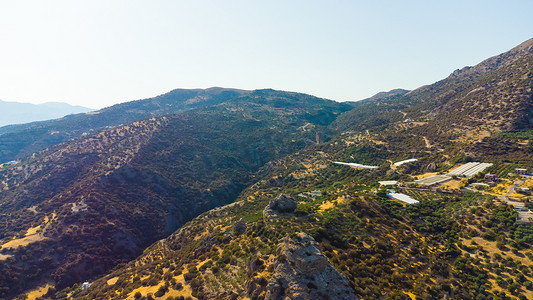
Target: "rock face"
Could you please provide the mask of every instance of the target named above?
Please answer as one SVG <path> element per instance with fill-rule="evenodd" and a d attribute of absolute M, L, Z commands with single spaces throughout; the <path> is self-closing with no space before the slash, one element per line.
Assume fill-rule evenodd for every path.
<path fill-rule="evenodd" d="M 266 295 L 265 299 L 273 300 L 282 299 L 358 299 L 355 294 L 354 290 L 350 287 L 348 280 L 335 269 L 321 252 L 318 243 L 311 237 L 304 233 L 300 233 L 294 238 L 286 237 L 281 240 L 277 249 L 274 274 L 266 286 Z"/>
<path fill-rule="evenodd" d="M 297 202 L 289 195 L 284 194 L 280 194 L 276 198 L 271 200 L 265 209 L 263 213 L 264 217 L 267 218 L 274 216 L 280 213 L 290 213 L 295 210 L 297 206 Z"/>

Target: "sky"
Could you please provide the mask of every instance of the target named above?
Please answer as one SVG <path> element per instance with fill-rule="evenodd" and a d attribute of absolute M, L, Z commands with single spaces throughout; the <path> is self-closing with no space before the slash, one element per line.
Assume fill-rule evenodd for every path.
<path fill-rule="evenodd" d="M 476 64 L 489 57 L 500 54 L 533 37 L 533 0 L 483 1 L 430 1 L 284 0 L 255 1 L 247 0 L 152 0 L 148 1 L 126 0 L 57 1 L 0 0 L 0 100 L 36 103 L 55 101 L 95 108 L 100 108 L 123 102 L 152 97 L 177 88 L 206 88 L 215 86 L 253 90 L 263 88 L 301 92 L 338 101 L 358 100 L 396 88 L 413 89 L 443 79 L 456 69 Z"/>

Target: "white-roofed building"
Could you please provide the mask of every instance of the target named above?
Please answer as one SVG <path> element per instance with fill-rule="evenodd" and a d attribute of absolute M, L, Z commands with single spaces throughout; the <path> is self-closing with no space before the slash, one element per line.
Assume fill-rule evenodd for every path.
<path fill-rule="evenodd" d="M 449 172 L 448 175 L 451 176 L 455 175 L 456 176 L 464 176 L 468 178 L 470 178 L 474 176 L 483 171 L 494 164 L 490 163 L 470 162 L 469 162 Z"/>
<path fill-rule="evenodd" d="M 403 164 L 417 161 L 419 159 L 409 159 L 405 160 L 394 163 L 394 166 L 398 167 L 399 166 L 403 165 Z"/>
<path fill-rule="evenodd" d="M 369 169 L 377 169 L 378 167 L 379 166 L 362 165 L 363 164 L 353 163 L 335 162 L 333 163 L 338 164 L 345 165 L 356 168 Z"/>
<path fill-rule="evenodd" d="M 391 192 L 387 194 L 387 195 L 392 198 L 408 204 L 417 204 L 420 202 L 405 194 Z"/>
<path fill-rule="evenodd" d="M 397 184 L 399 182 L 397 181 L 379 181 L 378 183 L 383 186 L 392 186 Z"/>

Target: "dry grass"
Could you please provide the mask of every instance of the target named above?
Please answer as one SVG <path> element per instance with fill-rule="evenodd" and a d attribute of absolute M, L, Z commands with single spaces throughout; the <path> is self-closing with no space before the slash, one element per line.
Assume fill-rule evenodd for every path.
<path fill-rule="evenodd" d="M 533 177 L 530 177 L 529 179 L 525 181 L 522 185 L 519 186 L 523 188 L 528 188 L 533 189 Z"/>
<path fill-rule="evenodd" d="M 349 200 L 341 196 L 335 200 L 331 201 L 327 201 L 323 203 L 319 206 L 318 212 L 323 212 L 328 209 L 330 209 L 334 207 L 339 204 L 345 203 Z"/>
<path fill-rule="evenodd" d="M 387 143 L 379 140 L 373 140 L 371 141 L 378 145 L 388 145 Z"/>
<path fill-rule="evenodd" d="M 26 294 L 28 300 L 34 300 L 38 297 L 44 296 L 50 287 L 54 287 L 53 286 L 48 284 L 44 286 L 43 286 L 31 291 Z"/>
<path fill-rule="evenodd" d="M 402 291 L 402 292 L 410 297 L 410 299 L 415 300 L 417 299 L 416 295 L 408 291 Z"/>
<path fill-rule="evenodd" d="M 192 296 L 192 291 L 189 285 L 185 283 L 184 277 L 183 273 L 179 275 L 174 277 L 176 283 L 180 283 L 183 285 L 183 289 L 179 290 L 179 291 L 169 287 L 169 291 L 163 296 L 158 298 L 154 297 L 156 299 L 165 299 L 169 296 L 178 297 L 180 296 L 189 297 L 196 299 L 196 298 Z M 164 285 L 164 282 L 162 282 L 156 286 L 145 287 L 141 287 L 134 290 L 128 294 L 128 299 L 134 299 L 135 292 L 141 292 L 142 295 L 145 296 L 149 293 L 153 294 L 158 291 L 160 286 Z"/>
<path fill-rule="evenodd" d="M 335 205 L 336 204 L 332 201 L 327 201 L 320 205 L 320 206 L 318 210 L 318 212 L 322 212 L 328 209 L 330 209 L 334 207 Z"/>
<path fill-rule="evenodd" d="M 475 141 L 480 141 L 486 137 L 487 137 L 491 136 L 491 132 L 488 130 L 480 129 L 482 130 L 470 130 L 463 133 L 460 138 L 459 138 L 452 140 L 456 142 Z"/>
<path fill-rule="evenodd" d="M 108 280 L 107 279 L 107 284 L 110 285 L 114 285 L 117 281 L 119 279 L 118 275 L 117 277 L 114 277 Z"/>
<path fill-rule="evenodd" d="M 0 246 L 0 249 L 6 248 L 9 249 L 13 249 L 22 246 L 22 247 L 35 242 L 40 241 L 48 239 L 42 235 L 43 232 L 42 225 L 47 225 L 50 220 L 49 216 L 45 216 L 43 224 L 28 229 L 25 235 L 25 237 L 9 241 Z M 52 219 L 55 218 L 55 212 L 52 216 Z"/>
<path fill-rule="evenodd" d="M 494 256 L 496 253 L 500 254 L 504 259 L 509 257 L 516 261 L 520 261 L 524 265 L 530 266 L 533 262 L 525 255 L 526 250 L 518 251 L 518 255 L 517 255 L 510 251 L 503 251 L 497 248 L 495 241 L 488 241 L 480 237 L 474 237 L 470 239 L 465 239 L 461 238 L 461 240 L 465 245 L 472 246 L 472 241 L 475 241 L 475 243 L 483 248 L 491 258 L 492 261 L 494 261 Z M 498 275 L 492 272 L 492 270 L 484 269 L 493 277 L 488 279 L 491 285 L 491 290 L 504 290 L 504 288 L 498 286 L 498 285 L 495 281 L 495 279 Z M 529 299 L 533 299 L 533 292 L 522 287 L 521 292 Z M 533 278 L 526 276 L 527 280 L 533 281 Z M 506 277 L 503 274 L 502 277 Z"/>
<path fill-rule="evenodd" d="M 493 259 L 494 254 L 498 253 L 499 254 L 506 258 L 510 256 L 513 260 L 520 261 L 522 264 L 529 265 L 533 263 L 528 257 L 524 255 L 525 251 L 519 251 L 519 256 L 510 251 L 503 251 L 497 248 L 495 241 L 488 241 L 480 237 L 474 237 L 468 240 L 461 239 L 464 244 L 467 245 L 472 246 L 472 241 L 476 241 L 477 245 L 482 247 L 487 253 Z"/>
<path fill-rule="evenodd" d="M 510 188 L 514 185 L 514 182 L 510 180 L 504 179 L 502 179 L 497 185 L 493 187 L 487 192 L 485 193 L 497 196 L 502 196 L 508 193 Z"/>
<path fill-rule="evenodd" d="M 5 260 L 10 257 L 12 257 L 12 255 L 8 255 L 0 254 L 0 261 Z"/>
<path fill-rule="evenodd" d="M 524 197 L 525 195 L 515 192 L 514 192 L 508 196 L 512 197 L 519 198 L 521 197 Z"/>
<path fill-rule="evenodd" d="M 431 176 L 436 175 L 439 173 L 437 172 L 430 172 L 432 173 L 427 173 L 419 175 L 416 176 L 416 179 L 421 179 L 426 178 Z"/>
<path fill-rule="evenodd" d="M 458 190 L 459 190 L 463 187 L 464 187 L 467 181 L 467 179 L 463 179 L 459 180 L 450 180 L 442 183 L 439 185 L 447 189 Z"/>
<path fill-rule="evenodd" d="M 29 235 L 19 239 L 16 239 L 9 241 L 1 246 L 1 249 L 5 248 L 9 249 L 13 249 L 18 247 L 21 246 L 25 246 L 29 244 L 47 239 L 46 237 L 40 235 L 40 234 L 35 233 L 30 235 Z M 33 230 L 33 227 L 32 229 L 29 230 Z"/>

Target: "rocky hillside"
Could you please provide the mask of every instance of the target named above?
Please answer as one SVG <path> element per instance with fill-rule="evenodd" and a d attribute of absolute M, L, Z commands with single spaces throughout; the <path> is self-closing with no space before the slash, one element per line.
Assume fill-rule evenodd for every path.
<path fill-rule="evenodd" d="M 415 176 L 427 172 L 425 167 L 435 161 L 444 162 L 437 168 L 448 171 L 462 155 L 448 159 L 436 150 L 426 157 L 423 144 L 419 151 L 421 161 L 392 170 L 387 160 L 399 160 L 402 153 L 391 151 L 372 140 L 373 135 L 358 140 L 346 134 L 327 143 L 312 146 L 263 167 L 258 174 L 260 181 L 243 191 L 235 203 L 207 212 L 192 220 L 169 237 L 152 245 L 137 259 L 95 281 L 90 289 L 85 291 L 75 287 L 61 291 L 56 296 L 70 295 L 77 299 L 179 299 L 188 297 L 202 299 L 307 299 L 384 299 L 391 298 L 402 299 L 423 298 L 492 299 L 511 294 L 522 300 L 532 296 L 533 253 L 529 250 L 533 242 L 532 225 L 516 223 L 517 213 L 508 204 L 498 201 L 491 195 L 443 187 L 399 186 L 400 191 L 420 200 L 419 205 L 405 205 L 386 196 L 387 190 L 379 188 L 378 180 L 414 181 Z M 349 160 L 380 165 L 376 170 L 361 170 L 331 163 Z"/>
<path fill-rule="evenodd" d="M 259 168 L 274 159 L 282 157 L 331 136 L 326 126 L 350 106 L 301 94 L 261 90 L 212 106 L 190 110 L 184 113 L 151 118 L 97 133 L 53 147 L 17 164 L 5 166 L 0 173 L 0 237 L 2 241 L 0 287 L 2 297 L 11 296 L 45 282 L 61 288 L 102 273 L 121 262 L 125 262 L 140 254 L 145 247 L 171 233 L 187 221 L 206 210 L 232 202 L 244 188 L 256 180 L 253 175 Z"/>
<path fill-rule="evenodd" d="M 382 129 L 389 124 L 400 121 L 410 120 L 423 131 L 435 136 L 440 135 L 454 138 L 458 135 L 462 135 L 476 129 L 480 131 L 490 131 L 531 129 L 533 125 L 531 112 L 533 108 L 533 38 L 505 53 L 488 59 L 473 67 L 467 67 L 455 71 L 447 78 L 436 83 L 418 88 L 400 97 L 377 99 L 365 105 L 363 111 L 355 110 L 336 121 L 338 128 L 345 129 L 351 128 L 358 130 L 372 129 L 376 130 Z"/>
<path fill-rule="evenodd" d="M 331 161 L 350 153 L 355 157 L 354 152 L 360 145 L 345 146 L 337 153 L 338 140 L 324 145 L 311 148 L 271 164 L 263 169 L 261 181 L 243 192 L 234 204 L 210 211 L 194 219 L 168 238 L 152 245 L 142 256 L 93 283 L 92 288 L 84 292 L 79 289 L 63 290 L 58 296 L 70 294 L 79 299 L 104 299 L 108 297 L 120 299 L 179 299 L 184 296 L 205 299 L 249 298 L 254 299 L 354 299 L 358 298 L 369 299 L 389 298 L 408 299 L 412 295 L 427 298 L 455 297 L 469 299 L 479 294 L 481 285 L 485 296 L 491 296 L 487 274 L 473 257 L 463 258 L 462 252 L 473 251 L 457 242 L 473 232 L 468 230 L 479 221 L 469 219 L 471 210 L 480 210 L 479 219 L 491 218 L 500 209 L 509 212 L 505 205 L 492 203 L 491 197 L 473 193 L 446 193 L 435 191 L 420 192 L 428 199 L 417 206 L 405 206 L 390 200 L 381 194 L 368 191 L 381 178 L 393 178 L 401 174 L 387 175 L 388 170 L 366 171 L 332 164 Z M 509 230 L 506 224 L 497 229 L 498 234 L 505 234 Z M 499 221 L 490 224 L 494 231 Z"/>
<path fill-rule="evenodd" d="M 364 101 L 373 101 L 389 99 L 396 97 L 402 96 L 410 92 L 409 90 L 401 89 L 394 89 L 387 92 L 380 92 L 369 98 L 360 101 L 366 102 Z"/>

